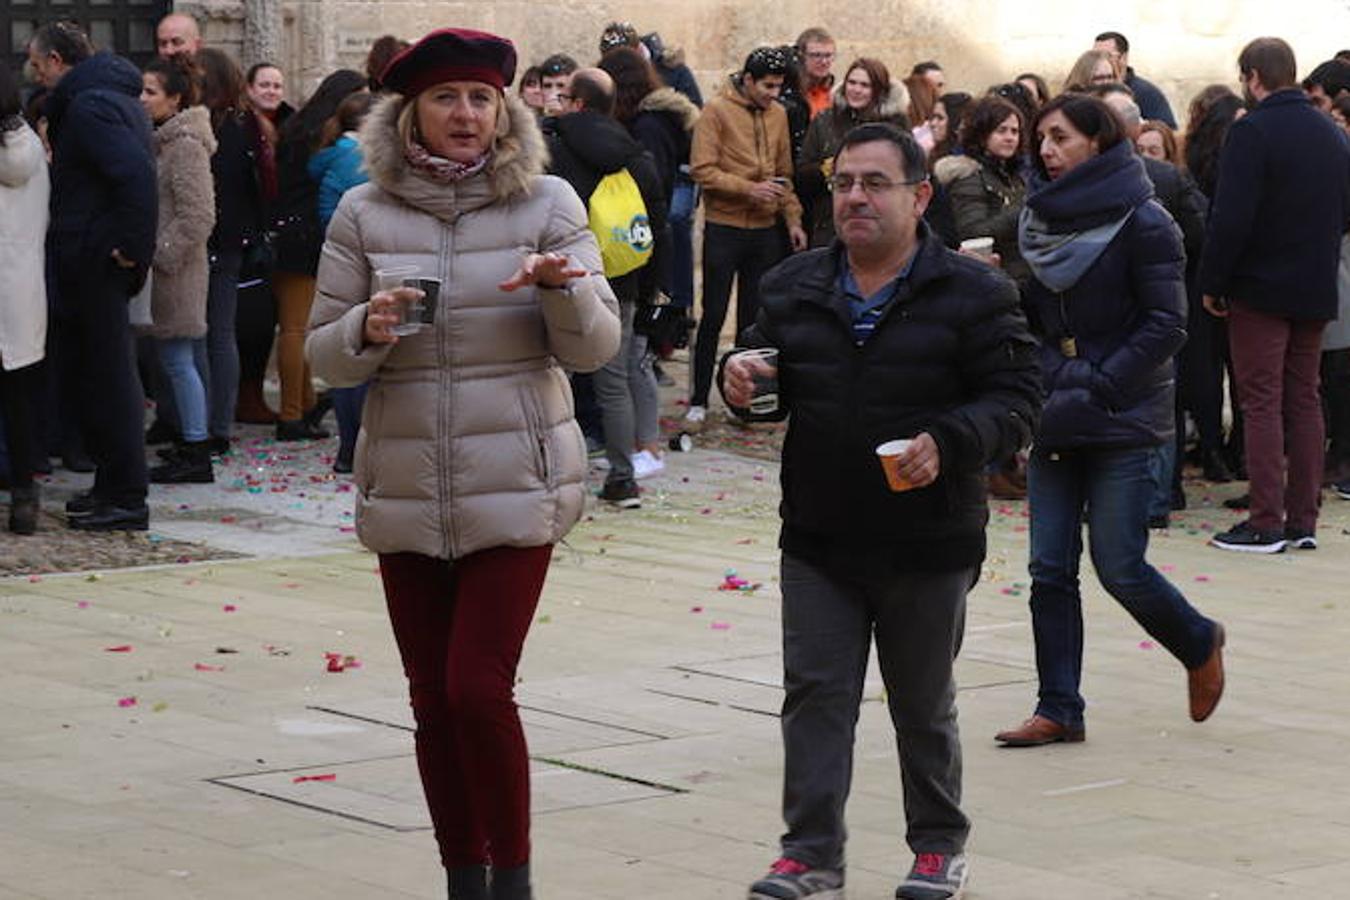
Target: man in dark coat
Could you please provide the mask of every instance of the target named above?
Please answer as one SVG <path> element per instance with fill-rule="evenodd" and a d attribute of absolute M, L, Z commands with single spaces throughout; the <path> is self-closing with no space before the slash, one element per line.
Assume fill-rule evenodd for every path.
<path fill-rule="evenodd" d="M 28 44 L 29 61 L 51 93 L 46 105 L 52 149 L 52 210 L 48 247 L 58 279 L 56 315 L 77 384 L 87 447 L 97 466 L 93 489 L 66 504 L 70 527 L 90 530 L 147 529 L 148 519 L 142 391 L 133 360 L 127 301 L 144 284 L 155 247 L 157 219 L 157 186 L 150 122 L 139 102 L 142 74 L 128 60 L 105 53 L 93 54 L 89 39 L 74 25 L 58 21 L 38 30 Z"/>
<path fill-rule="evenodd" d="M 835 159 L 831 181 L 837 242 L 790 258 L 764 275 L 758 318 L 740 337 L 741 348 L 775 348 L 777 368 L 734 350 L 723 362 L 722 393 L 730 408 L 748 416 L 757 379 L 777 376 L 777 412 L 764 417 L 789 419 L 782 464 L 782 607 L 786 693 L 782 721 L 785 750 L 784 833 L 780 858 L 750 892 L 751 898 L 834 896 L 843 889 L 844 805 L 849 792 L 853 739 L 871 640 L 875 640 L 900 751 L 908 841 L 917 859 L 897 898 L 942 898 L 958 896 L 967 876 L 964 846 L 970 824 L 961 809 L 961 756 L 951 667 L 961 644 L 967 592 L 979 579 L 988 517 L 983 476 L 985 465 L 1011 455 L 1028 442 L 1040 410 L 1040 375 L 1015 284 L 997 269 L 947 250 L 921 220 L 932 194 L 922 151 L 908 132 L 877 122 L 850 131 Z M 879 444 L 910 438 L 885 472 L 878 456 Z"/>
<path fill-rule="evenodd" d="M 627 170 L 637 185 L 647 214 L 647 242 L 653 254 L 646 264 L 626 274 L 608 279 L 620 304 L 622 339 L 619 353 L 591 377 L 603 420 L 607 461 L 610 466 L 601 498 L 623 509 L 641 506 L 632 457 L 636 448 L 635 404 L 630 385 L 630 368 L 641 363 L 634 356 L 634 316 L 638 303 L 654 296 L 666 248 L 665 241 L 655 239 L 666 230 L 667 203 L 656 168 L 650 155 L 613 116 L 616 92 L 610 75 L 598 67 L 576 71 L 562 96 L 564 113 L 555 120 L 555 130 L 548 138 L 551 161 L 550 172 L 568 181 L 586 204 L 604 177 Z"/>
<path fill-rule="evenodd" d="M 1124 83 L 1131 89 L 1145 119 L 1162 121 L 1175 131 L 1177 124 L 1166 97 L 1157 86 L 1137 74 L 1129 64 L 1130 45 L 1128 39 L 1119 32 L 1110 31 L 1099 34 L 1094 40 L 1094 49 L 1107 53 L 1124 74 Z"/>
<path fill-rule="evenodd" d="M 1269 553 L 1282 552 L 1289 543 L 1300 549 L 1314 549 L 1324 458 L 1324 428 L 1318 385 L 1322 331 L 1338 311 L 1337 277 L 1341 238 L 1350 222 L 1350 145 L 1332 120 L 1318 112 L 1297 84 L 1294 53 L 1287 43 L 1277 38 L 1260 38 L 1246 45 L 1238 59 L 1240 75 L 1252 112 L 1234 123 L 1224 145 L 1199 276 L 1206 309 L 1227 319 L 1238 396 L 1245 418 L 1244 432 L 1250 487 L 1250 519 L 1211 539 L 1221 549 Z"/>

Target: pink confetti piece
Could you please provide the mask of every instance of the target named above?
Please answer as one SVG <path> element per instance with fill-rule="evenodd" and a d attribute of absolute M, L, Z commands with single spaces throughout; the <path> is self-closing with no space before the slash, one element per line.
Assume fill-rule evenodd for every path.
<path fill-rule="evenodd" d="M 225 671 L 225 667 L 221 666 L 215 666 L 202 663 L 194 663 L 194 669 L 199 672 L 220 672 Z"/>
<path fill-rule="evenodd" d="M 1166 572 L 1175 572 L 1176 566 L 1172 564 L 1164 564 L 1159 567 L 1161 571 Z"/>
<path fill-rule="evenodd" d="M 730 623 L 722 621 L 715 621 L 710 624 L 711 629 L 722 631 L 728 630 L 732 627 Z"/>
<path fill-rule="evenodd" d="M 38 575 L 31 575 L 27 578 L 30 583 L 37 583 L 42 581 L 42 577 Z"/>
<path fill-rule="evenodd" d="M 224 612 L 228 613 L 232 613 L 237 611 L 237 606 L 234 604 L 225 604 L 222 608 Z"/>
<path fill-rule="evenodd" d="M 77 609 L 87 609 L 90 605 L 90 601 L 77 601 Z"/>
<path fill-rule="evenodd" d="M 1005 595 L 1014 596 L 1019 596 L 1021 592 L 1014 588 L 1010 587 L 1006 587 L 1001 589 L 1001 593 Z"/>
<path fill-rule="evenodd" d="M 138 702 L 136 696 L 128 696 L 119 699 L 117 702 L 119 708 L 130 708 L 136 706 Z"/>
<path fill-rule="evenodd" d="M 324 654 L 326 662 L 326 671 L 333 673 L 340 673 L 348 669 L 360 668 L 362 663 L 353 655 L 347 655 L 329 652 Z"/>
<path fill-rule="evenodd" d="M 117 645 L 113 646 L 105 647 L 105 652 L 118 653 L 128 653 L 133 651 L 132 645 Z"/>
<path fill-rule="evenodd" d="M 295 776 L 292 780 L 293 784 L 298 784 L 308 782 L 335 782 L 337 775 L 332 773 L 327 774 Z"/>
<path fill-rule="evenodd" d="M 220 522 L 226 524 L 230 524 L 234 523 L 238 521 L 236 516 L 231 515 L 220 516 Z"/>
<path fill-rule="evenodd" d="M 1150 650 L 1154 649 L 1155 645 L 1152 641 L 1146 640 L 1141 640 L 1138 645 L 1139 649 L 1144 650 Z"/>
<path fill-rule="evenodd" d="M 690 612 L 696 614 L 702 613 L 704 611 L 704 607 L 700 606 L 694 606 L 690 608 Z"/>
<path fill-rule="evenodd" d="M 1199 575 L 1195 577 L 1195 582 L 1210 582 L 1211 580 L 1208 575 Z"/>

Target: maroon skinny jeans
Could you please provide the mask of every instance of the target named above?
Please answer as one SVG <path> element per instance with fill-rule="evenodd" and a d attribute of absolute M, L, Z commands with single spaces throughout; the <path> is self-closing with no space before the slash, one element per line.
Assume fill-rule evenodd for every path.
<path fill-rule="evenodd" d="M 508 868 L 529 861 L 529 763 L 525 739 L 513 696 L 516 669 L 547 573 L 552 545 L 525 548 L 499 547 L 474 553 L 452 562 L 414 553 L 380 554 L 380 565 L 391 622 L 410 687 L 418 766 L 443 864 L 447 869 L 482 864 Z"/>

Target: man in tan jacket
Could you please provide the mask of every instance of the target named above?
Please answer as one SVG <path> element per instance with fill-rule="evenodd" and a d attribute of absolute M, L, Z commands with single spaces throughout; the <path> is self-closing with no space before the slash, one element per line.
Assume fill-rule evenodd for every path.
<path fill-rule="evenodd" d="M 779 224 L 785 224 L 793 252 L 807 248 L 807 237 L 801 226 L 801 206 L 792 189 L 792 163 L 787 114 L 777 102 L 790 61 L 780 49 L 761 46 L 749 55 L 741 72 L 734 74 L 721 94 L 708 103 L 695 128 L 691 152 L 691 175 L 704 190 L 703 307 L 695 344 L 693 382 L 686 422 L 696 426 L 704 421 L 720 334 L 726 317 L 733 280 L 737 283 L 737 334 L 755 321 L 760 277 L 788 253 Z"/>

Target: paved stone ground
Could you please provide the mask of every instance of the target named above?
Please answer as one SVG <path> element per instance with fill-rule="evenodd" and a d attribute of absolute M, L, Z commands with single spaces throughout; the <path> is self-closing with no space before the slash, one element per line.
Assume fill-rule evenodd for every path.
<path fill-rule="evenodd" d="M 0 581 L 0 899 L 157 898 L 431 898 L 445 893 L 417 784 L 403 683 L 374 568 L 349 531 L 349 489 L 325 472 L 330 445 L 243 454 L 216 487 L 156 492 L 156 534 L 248 557 Z M 1239 489 L 1193 486 L 1192 509 L 1154 543 L 1151 556 L 1203 610 L 1229 627 L 1229 693 L 1210 724 L 1186 720 L 1183 671 L 1087 578 L 1089 741 L 1027 752 L 995 749 L 991 734 L 1029 714 L 1036 685 L 1027 613 L 1025 504 L 995 504 L 989 562 L 971 600 L 967 642 L 958 668 L 975 900 L 1350 897 L 1350 786 L 1343 763 L 1350 732 L 1350 592 L 1345 581 L 1350 503 L 1328 499 L 1319 551 L 1266 558 L 1224 554 L 1203 546 L 1206 534 L 1233 521 L 1216 503 Z M 534 756 L 536 882 L 542 900 L 737 898 L 775 855 L 781 763 L 776 716 L 781 696 L 776 570 L 776 465 L 708 448 L 711 438 L 647 483 L 643 509 L 620 513 L 597 506 L 558 551 L 523 664 L 519 694 Z M 883 900 L 907 864 L 894 747 L 875 674 L 861 714 L 851 821 L 849 897 Z M 719 591 L 729 569 L 759 589 Z"/>

